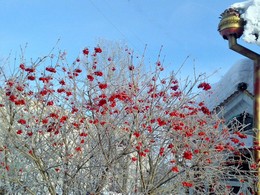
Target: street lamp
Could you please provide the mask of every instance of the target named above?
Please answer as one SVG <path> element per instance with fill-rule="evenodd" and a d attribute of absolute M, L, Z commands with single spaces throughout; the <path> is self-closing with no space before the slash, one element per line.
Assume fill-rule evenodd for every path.
<path fill-rule="evenodd" d="M 240 38 L 243 33 L 245 22 L 240 16 L 240 12 L 232 8 L 230 8 L 226 10 L 221 14 L 221 20 L 218 27 L 218 30 L 224 39 L 228 40 L 229 44 L 229 48 L 242 55 L 254 61 L 254 127 L 257 131 L 255 140 L 258 146 L 260 146 L 260 55 L 242 46 L 237 43 L 237 39 Z M 255 158 L 257 163 L 259 166 L 260 158 L 260 151 L 256 149 L 255 154 Z M 257 183 L 257 188 L 258 190 L 257 195 L 260 195 L 260 182 Z M 258 165 L 258 177 L 260 176 L 260 169 Z"/>

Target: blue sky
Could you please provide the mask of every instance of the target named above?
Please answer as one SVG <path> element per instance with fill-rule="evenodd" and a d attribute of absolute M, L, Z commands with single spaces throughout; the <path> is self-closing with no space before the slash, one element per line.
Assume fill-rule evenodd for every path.
<path fill-rule="evenodd" d="M 165 56 L 165 65 L 168 70 L 176 70 L 188 55 L 191 56 L 183 69 L 183 73 L 190 74 L 193 70 L 193 65 L 195 65 L 198 73 L 203 72 L 210 74 L 216 70 L 218 71 L 208 80 L 214 82 L 218 81 L 223 75 L 235 62 L 243 57 L 235 53 L 228 49 L 228 43 L 222 39 L 217 30 L 217 26 L 219 22 L 219 15 L 232 4 L 240 1 L 234 0 L 76 0 L 47 0 L 43 1 L 35 0 L 0 0 L 0 24 L 1 28 L 0 35 L 0 59 L 8 56 L 11 51 L 14 55 L 20 52 L 20 46 L 24 46 L 28 42 L 28 47 L 26 51 L 26 56 L 35 58 L 47 54 L 60 37 L 59 48 L 66 50 L 71 57 L 76 57 L 84 47 L 93 47 L 99 38 L 110 40 L 125 42 L 138 53 L 142 53 L 147 43 L 147 50 L 146 57 L 152 61 L 155 61 L 162 44 L 163 46 L 162 56 Z M 252 45 L 248 46 L 259 52 L 259 47 Z"/>

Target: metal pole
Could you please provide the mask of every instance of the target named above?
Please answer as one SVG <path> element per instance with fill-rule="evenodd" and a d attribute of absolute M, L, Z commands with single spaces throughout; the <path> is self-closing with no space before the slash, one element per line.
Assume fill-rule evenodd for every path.
<path fill-rule="evenodd" d="M 229 48 L 246 57 L 254 61 L 254 128 L 256 129 L 256 133 L 255 142 L 257 145 L 259 149 L 260 145 L 260 55 L 238 44 L 236 39 L 235 36 L 229 36 L 228 38 L 229 44 Z M 255 154 L 255 159 L 258 166 L 257 173 L 259 179 L 260 173 L 260 169 L 259 165 L 260 159 L 260 151 L 256 149 Z M 260 195 L 260 181 L 258 181 L 257 186 L 257 195 Z"/>
<path fill-rule="evenodd" d="M 235 51 L 240 54 L 243 55 L 248 58 L 255 61 L 255 60 L 260 59 L 260 55 L 252 51 L 247 48 L 246 48 L 243 46 L 238 44 L 237 41 L 236 37 L 234 36 L 229 36 L 228 38 L 229 44 L 229 48 L 233 50 L 234 51 Z"/>
<path fill-rule="evenodd" d="M 254 126 L 257 130 L 256 138 L 256 142 L 258 146 L 259 149 L 260 145 L 260 58 L 259 58 L 254 61 L 254 97 L 255 95 L 254 102 Z M 260 151 L 258 150 L 256 150 L 255 156 L 257 164 L 258 166 L 260 163 Z M 260 195 L 260 181 L 258 181 L 257 188 L 257 195 Z M 260 179 L 260 168 L 259 166 L 257 171 L 258 175 L 258 179 Z"/>

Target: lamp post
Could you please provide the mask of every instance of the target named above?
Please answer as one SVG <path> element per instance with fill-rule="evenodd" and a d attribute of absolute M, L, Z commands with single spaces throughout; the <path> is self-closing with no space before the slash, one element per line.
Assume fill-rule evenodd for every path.
<path fill-rule="evenodd" d="M 229 48 L 238 53 L 254 61 L 254 128 L 255 128 L 257 132 L 256 133 L 255 142 L 259 147 L 260 145 L 260 55 L 242 46 L 237 43 L 237 40 L 243 33 L 245 22 L 240 16 L 240 13 L 236 10 L 231 8 L 226 10 L 221 14 L 221 20 L 218 27 L 218 30 L 224 39 L 228 40 L 229 44 Z M 260 157 L 260 151 L 256 149 L 255 154 L 255 159 L 258 165 L 259 165 Z M 257 185 L 257 195 L 260 195 L 260 182 L 258 182 Z M 258 166 L 257 173 L 259 178 L 260 174 L 260 170 L 259 166 Z"/>

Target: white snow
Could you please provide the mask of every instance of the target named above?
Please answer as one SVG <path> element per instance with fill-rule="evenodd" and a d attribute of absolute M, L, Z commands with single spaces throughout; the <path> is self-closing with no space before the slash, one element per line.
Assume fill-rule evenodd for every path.
<path fill-rule="evenodd" d="M 248 84 L 248 88 L 247 89 L 250 93 L 254 94 L 253 84 L 253 80 L 254 68 L 253 61 L 248 59 L 242 59 L 233 65 L 220 81 L 212 85 L 212 90 L 203 95 L 205 97 L 200 97 L 200 98 L 205 100 L 205 103 L 207 107 L 211 110 L 218 106 L 231 95 L 236 91 L 237 91 L 237 87 L 239 83 L 244 82 Z"/>
<path fill-rule="evenodd" d="M 246 42 L 251 43 L 255 43 L 259 45 L 260 45 L 260 0 L 248 0 L 248 1 L 232 4 L 231 7 L 236 9 L 240 11 L 242 13 L 241 17 L 246 21 L 245 30 L 244 28 L 243 38 Z"/>

